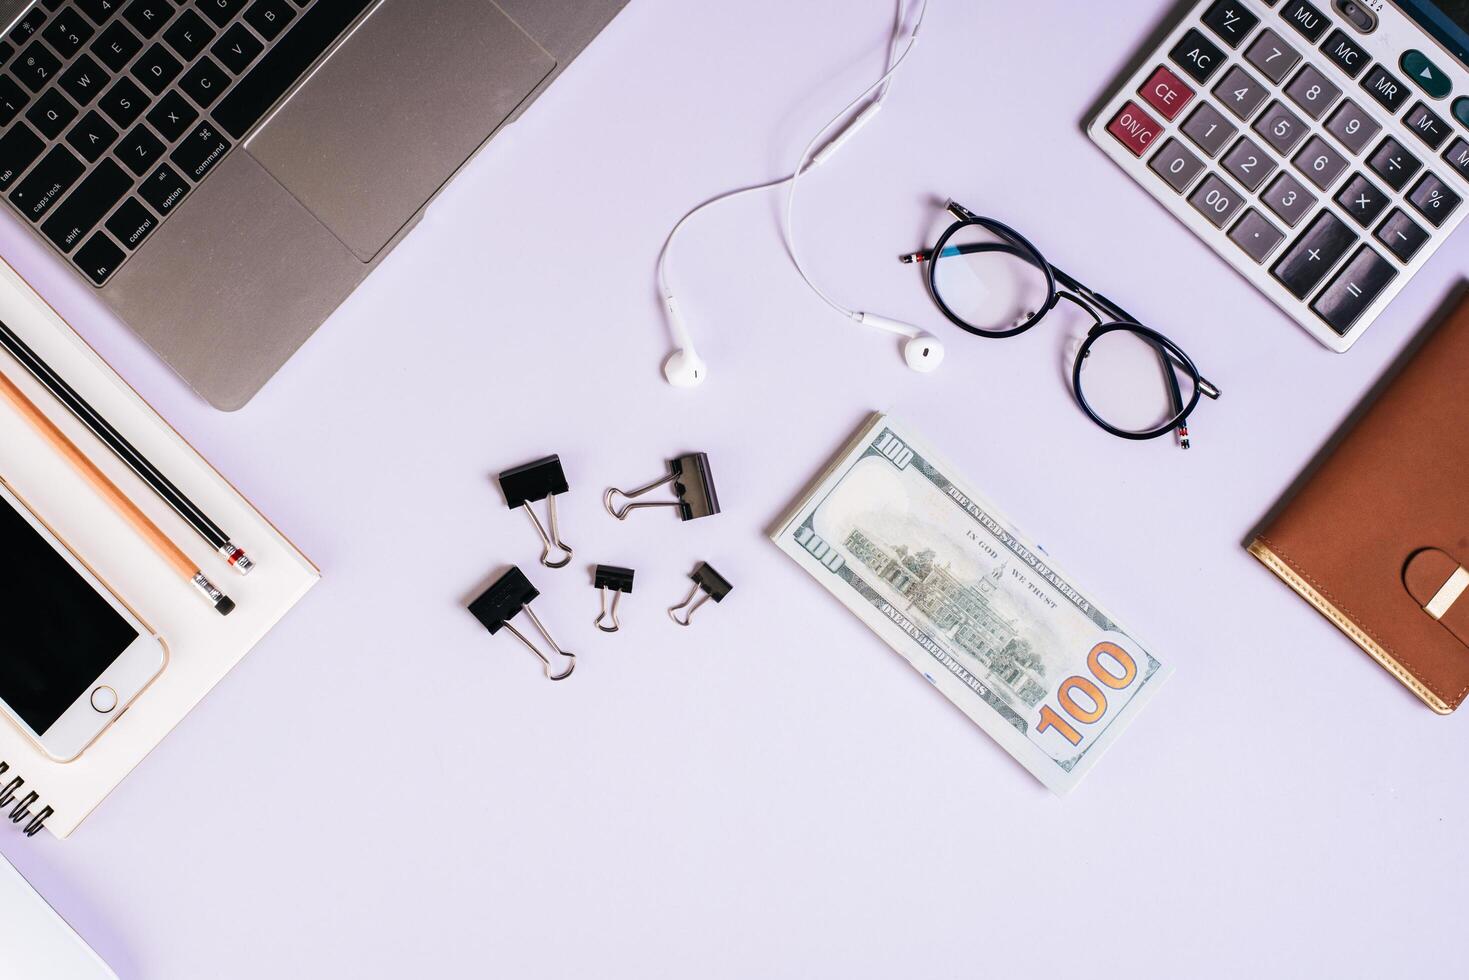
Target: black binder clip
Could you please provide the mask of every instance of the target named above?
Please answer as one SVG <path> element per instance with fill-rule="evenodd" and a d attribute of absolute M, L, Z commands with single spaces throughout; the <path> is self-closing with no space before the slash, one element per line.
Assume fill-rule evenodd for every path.
<path fill-rule="evenodd" d="M 694 452 L 669 461 L 669 474 L 635 491 L 623 491 L 610 487 L 604 495 L 604 505 L 609 513 L 619 520 L 625 520 L 634 509 L 659 507 L 676 507 L 682 522 L 718 514 L 720 509 L 707 454 Z M 637 498 L 671 482 L 678 500 L 638 503 L 624 503 L 620 509 L 613 505 L 614 496 L 620 496 L 627 499 Z"/>
<path fill-rule="evenodd" d="M 548 568 L 562 568 L 572 560 L 573 550 L 561 541 L 557 522 L 556 495 L 568 492 L 568 485 L 558 455 L 554 455 L 502 472 L 498 479 L 508 507 L 524 509 L 543 544 L 540 562 Z M 548 499 L 549 535 L 529 505 L 543 499 Z M 553 547 L 560 550 L 565 556 L 558 561 L 549 560 Z"/>
<path fill-rule="evenodd" d="M 503 627 L 507 629 L 541 661 L 547 677 L 553 681 L 564 680 L 574 672 L 576 658 L 574 654 L 561 649 L 528 605 L 540 594 L 519 568 L 514 565 L 470 605 L 469 610 L 493 636 Z M 569 661 L 565 670 L 559 674 L 552 672 L 550 657 L 542 652 L 508 620 L 523 612 L 554 652 Z"/>
<path fill-rule="evenodd" d="M 732 589 L 732 585 L 711 566 L 704 562 L 700 562 L 689 576 L 695 584 L 683 602 L 668 609 L 669 616 L 681 626 L 689 627 L 691 618 L 696 610 L 711 599 L 718 604 Z M 678 613 L 682 610 L 687 610 L 681 620 Z"/>
<path fill-rule="evenodd" d="M 597 565 L 594 572 L 594 587 L 600 592 L 600 613 L 594 622 L 598 629 L 607 633 L 616 633 L 620 628 L 617 613 L 621 595 L 632 592 L 635 573 L 633 569 L 608 565 Z M 613 594 L 610 610 L 607 601 L 607 594 L 610 589 Z M 611 626 L 603 625 L 603 619 L 610 619 Z"/>

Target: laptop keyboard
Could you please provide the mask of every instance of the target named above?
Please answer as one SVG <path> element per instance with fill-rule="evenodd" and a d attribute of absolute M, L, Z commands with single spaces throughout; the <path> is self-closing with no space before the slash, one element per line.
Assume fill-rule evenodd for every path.
<path fill-rule="evenodd" d="M 22 17 L 0 46 L 0 193 L 93 283 L 101 287 L 373 1 L 356 0 L 41 0 Z"/>
<path fill-rule="evenodd" d="M 1363 36 L 1306 0 L 1204 0 L 1093 124 L 1093 137 L 1227 260 L 1330 346 L 1344 350 L 1393 294 L 1450 234 L 1469 208 L 1469 92 L 1453 92 L 1447 76 L 1419 51 L 1368 50 L 1382 39 Z"/>

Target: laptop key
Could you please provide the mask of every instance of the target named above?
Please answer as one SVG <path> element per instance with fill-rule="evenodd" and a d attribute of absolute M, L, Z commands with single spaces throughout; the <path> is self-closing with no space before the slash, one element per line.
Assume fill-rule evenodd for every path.
<path fill-rule="evenodd" d="M 198 113 L 181 95 L 172 90 L 147 114 L 147 121 L 167 142 L 171 143 L 179 139 L 199 117 Z"/>
<path fill-rule="evenodd" d="M 1338 334 L 1345 335 L 1360 316 L 1397 274 L 1392 265 L 1364 244 L 1331 283 L 1311 304 L 1311 309 L 1324 319 Z"/>
<path fill-rule="evenodd" d="M 29 101 L 29 97 L 21 87 L 8 76 L 0 75 L 0 126 L 9 125 Z"/>
<path fill-rule="evenodd" d="M 264 49 L 260 41 L 242 24 L 236 24 L 227 31 L 211 49 L 211 53 L 231 72 L 237 75 L 241 74 Z"/>
<path fill-rule="evenodd" d="M 116 147 L 115 156 L 135 174 L 141 176 L 148 170 L 164 151 L 165 147 L 145 126 L 140 124 L 128 133 Z"/>
<path fill-rule="evenodd" d="M 95 24 L 100 25 L 106 21 L 121 5 L 121 0 L 77 0 L 77 5 Z"/>
<path fill-rule="evenodd" d="M 44 45 L 37 41 L 25 48 L 11 66 L 11 70 L 21 82 L 33 93 L 37 93 L 48 84 L 60 69 L 61 63 Z"/>
<path fill-rule="evenodd" d="M 185 62 L 192 60 L 213 40 L 217 33 L 198 13 L 191 9 L 184 9 L 164 33 L 164 40 L 179 56 Z"/>
<path fill-rule="evenodd" d="M 45 14 L 41 10 L 34 8 L 29 11 L 17 22 L 8 35 L 11 41 L 18 45 L 24 44 L 36 35 L 45 21 Z"/>
<path fill-rule="evenodd" d="M 104 227 L 129 250 L 136 249 L 157 225 L 158 221 L 136 197 L 131 197 L 106 221 Z"/>
<path fill-rule="evenodd" d="M 231 80 L 228 74 L 206 55 L 182 76 L 179 87 L 203 109 L 208 109 L 224 92 Z"/>
<path fill-rule="evenodd" d="M 161 215 L 167 215 L 188 192 L 188 184 L 167 164 L 160 164 L 139 187 L 138 192 L 153 209 Z"/>
<path fill-rule="evenodd" d="M 122 250 L 101 232 L 97 232 L 77 253 L 74 260 L 79 269 L 98 286 L 102 285 L 126 257 Z"/>
<path fill-rule="evenodd" d="M 132 178 L 110 158 L 102 161 L 51 214 L 42 225 L 42 232 L 63 252 L 70 252 L 92 228 L 102 221 L 132 187 Z"/>
<path fill-rule="evenodd" d="M 247 0 L 197 0 L 198 4 L 205 14 L 218 27 L 223 28 L 245 4 Z"/>
<path fill-rule="evenodd" d="M 90 163 L 95 163 L 118 138 L 117 130 L 110 126 L 96 110 L 89 110 L 82 119 L 67 135 L 66 141 Z"/>
<path fill-rule="evenodd" d="M 16 124 L 0 138 L 0 190 L 8 189 L 25 169 L 41 154 L 47 144 L 23 122 Z"/>
<path fill-rule="evenodd" d="M 52 148 L 10 194 L 9 199 L 24 216 L 34 222 L 40 220 L 50 208 L 80 177 L 84 171 L 84 164 L 64 146 L 58 145 Z"/>
<path fill-rule="evenodd" d="M 123 13 L 123 17 L 146 39 L 151 39 L 167 22 L 173 15 L 175 8 L 168 0 L 132 0 Z"/>
<path fill-rule="evenodd" d="M 221 129 L 238 140 L 275 104 L 374 0 L 339 0 L 335 3 L 317 3 L 300 15 L 296 22 L 216 106 L 212 114 Z"/>
<path fill-rule="evenodd" d="M 214 125 L 206 121 L 198 126 L 178 147 L 170 156 L 171 161 L 196 183 L 202 179 L 228 151 L 232 144 L 220 134 Z"/>
<path fill-rule="evenodd" d="M 85 107 L 104 89 L 112 77 L 87 54 L 81 54 L 62 75 L 59 84 L 79 105 Z"/>
<path fill-rule="evenodd" d="M 131 68 L 131 74 L 155 95 L 160 94 L 181 71 L 183 65 L 161 44 L 155 44 L 138 59 Z"/>
<path fill-rule="evenodd" d="M 291 7 L 281 0 L 257 0 L 246 12 L 243 18 L 267 41 L 273 41 L 295 15 Z"/>
<path fill-rule="evenodd" d="M 1296 297 L 1303 300 L 1315 289 L 1357 239 L 1349 227 L 1329 211 L 1323 209 L 1270 271 Z"/>
<path fill-rule="evenodd" d="M 60 91 L 50 88 L 38 99 L 26 113 L 26 117 L 36 129 L 49 139 L 56 139 L 70 122 L 77 117 L 78 112 Z"/>
<path fill-rule="evenodd" d="M 91 46 L 92 52 L 113 72 L 120 72 L 142 47 L 142 41 L 130 30 L 120 22 L 115 22 L 108 26 Z"/>
<path fill-rule="evenodd" d="M 58 14 L 42 32 L 42 37 L 64 58 L 70 58 L 78 53 L 96 31 L 79 13 L 72 9 L 67 9 Z"/>
<path fill-rule="evenodd" d="M 1429 233 L 1419 226 L 1402 209 L 1394 209 L 1375 234 L 1376 239 L 1384 245 L 1402 262 L 1407 263 L 1429 239 Z"/>

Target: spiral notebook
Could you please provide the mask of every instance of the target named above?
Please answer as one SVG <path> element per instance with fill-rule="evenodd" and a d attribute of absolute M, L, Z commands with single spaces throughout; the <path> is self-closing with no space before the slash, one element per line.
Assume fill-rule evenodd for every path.
<path fill-rule="evenodd" d="M 228 570 L 203 540 L 1 349 L 0 372 L 4 372 L 103 472 L 238 603 L 228 618 L 219 616 L 169 570 L 165 563 L 10 406 L 0 403 L 0 470 L 17 493 L 166 641 L 171 656 L 165 669 L 122 716 L 76 761 L 62 764 L 49 759 L 6 718 L 0 717 L 0 814 L 29 836 L 44 828 L 64 839 L 306 593 L 319 578 L 318 569 L 140 398 L 9 266 L 0 261 L 0 318 L 201 508 L 229 531 L 258 563 L 247 578 Z"/>

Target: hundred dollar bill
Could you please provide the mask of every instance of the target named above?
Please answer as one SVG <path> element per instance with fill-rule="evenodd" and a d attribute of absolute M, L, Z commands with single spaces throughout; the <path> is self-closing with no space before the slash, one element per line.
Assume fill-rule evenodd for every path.
<path fill-rule="evenodd" d="M 772 535 L 774 541 L 1052 791 L 1062 795 L 1075 785 L 1171 672 L 1127 633 L 1039 548 L 898 422 L 879 414 L 871 418 Z"/>

